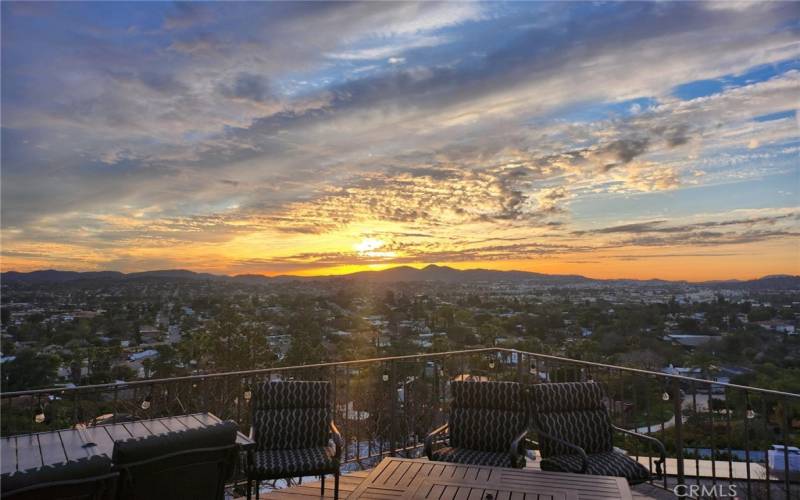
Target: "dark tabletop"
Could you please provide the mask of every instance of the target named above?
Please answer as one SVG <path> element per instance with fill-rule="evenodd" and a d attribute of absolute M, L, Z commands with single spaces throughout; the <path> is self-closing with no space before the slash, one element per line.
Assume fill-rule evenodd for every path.
<path fill-rule="evenodd" d="M 90 457 L 94 455 L 104 455 L 111 457 L 115 441 L 204 427 L 220 422 L 219 418 L 209 412 L 122 423 L 98 425 L 81 430 L 69 429 L 12 436 L 0 439 L 1 472 L 5 473 Z M 248 448 L 254 445 L 253 441 L 239 431 L 236 442 L 242 448 Z"/>

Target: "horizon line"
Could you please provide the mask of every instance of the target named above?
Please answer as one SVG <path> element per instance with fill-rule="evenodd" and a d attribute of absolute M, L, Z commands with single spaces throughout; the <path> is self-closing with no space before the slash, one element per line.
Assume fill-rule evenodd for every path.
<path fill-rule="evenodd" d="M 27 271 L 7 270 L 0 270 L 0 274 L 4 275 L 8 273 L 29 274 L 40 272 L 90 273 L 118 273 L 124 275 L 165 272 L 187 272 L 197 274 L 206 274 L 219 277 L 233 278 L 245 276 L 255 276 L 268 279 L 283 278 L 311 279 L 318 278 L 342 278 L 364 273 L 379 273 L 404 268 L 423 270 L 431 267 L 448 269 L 459 272 L 478 271 L 485 271 L 503 273 L 524 273 L 555 277 L 575 277 L 598 281 L 661 281 L 673 283 L 691 283 L 695 284 L 729 282 L 740 282 L 753 281 L 773 277 L 785 277 L 800 278 L 799 274 L 783 273 L 776 273 L 748 278 L 730 278 L 695 281 L 691 281 L 687 279 L 668 279 L 655 277 L 645 278 L 630 278 L 626 277 L 604 278 L 597 278 L 586 275 L 573 273 L 567 274 L 547 273 L 517 269 L 496 269 L 480 267 L 461 269 L 450 266 L 432 263 L 417 265 L 405 264 L 379 269 L 368 269 L 336 274 L 279 274 L 245 273 L 233 274 L 204 271 L 198 271 L 188 268 L 154 269 L 138 271 L 125 271 L 109 269 L 95 270 L 70 270 L 50 268 Z"/>

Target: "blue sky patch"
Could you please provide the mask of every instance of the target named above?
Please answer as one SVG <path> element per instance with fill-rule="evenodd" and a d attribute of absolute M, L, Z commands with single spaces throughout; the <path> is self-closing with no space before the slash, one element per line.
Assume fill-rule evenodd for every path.
<path fill-rule="evenodd" d="M 731 89 L 745 86 L 765 81 L 793 70 L 800 70 L 800 60 L 788 60 L 773 64 L 755 66 L 740 74 L 728 74 L 715 79 L 696 80 L 675 86 L 671 94 L 683 100 L 689 100 L 712 95 Z"/>
<path fill-rule="evenodd" d="M 764 122 L 782 119 L 789 118 L 794 118 L 796 115 L 796 110 L 786 110 L 781 112 L 772 113 L 755 117 L 754 121 L 760 122 Z"/>

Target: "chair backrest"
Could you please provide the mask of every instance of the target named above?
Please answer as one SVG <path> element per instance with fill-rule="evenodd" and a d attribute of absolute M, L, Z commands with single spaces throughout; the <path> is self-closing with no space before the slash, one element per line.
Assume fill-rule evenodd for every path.
<path fill-rule="evenodd" d="M 119 474 L 113 471 L 111 460 L 105 456 L 98 455 L 87 459 L 83 459 L 5 474 L 0 477 L 0 495 L 3 499 L 24 500 L 48 499 L 59 500 L 110 500 L 114 498 L 117 481 Z"/>
<path fill-rule="evenodd" d="M 610 451 L 613 447 L 611 422 L 606 408 L 603 402 L 603 391 L 599 384 L 592 382 L 570 382 L 568 383 L 551 383 L 535 384 L 531 386 L 531 411 L 534 427 L 563 440 L 581 447 L 588 453 Z M 576 454 L 570 448 L 540 436 L 541 453 L 543 457 L 571 454 Z"/>
<path fill-rule="evenodd" d="M 451 384 L 452 399 L 449 417 L 450 446 L 484 451 L 509 451 L 512 440 L 525 429 L 527 424 L 526 403 L 521 385 L 515 382 L 493 382 L 455 381 Z"/>
<path fill-rule="evenodd" d="M 324 446 L 328 443 L 330 424 L 332 417 L 332 392 L 330 383 L 326 381 L 271 381 L 264 384 L 256 391 L 252 408 L 252 422 L 253 436 L 259 450 L 276 449 L 300 449 Z"/>
<path fill-rule="evenodd" d="M 116 442 L 114 447 L 112 460 L 116 469 L 120 470 L 119 499 L 200 499 L 217 500 L 222 498 L 225 481 L 232 471 L 236 455 L 236 441 L 237 425 L 231 420 L 207 427 Z"/>

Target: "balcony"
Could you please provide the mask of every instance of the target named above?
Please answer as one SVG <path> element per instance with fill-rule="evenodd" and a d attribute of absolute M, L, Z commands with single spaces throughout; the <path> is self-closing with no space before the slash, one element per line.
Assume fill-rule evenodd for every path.
<path fill-rule="evenodd" d="M 244 434 L 249 430 L 252 389 L 267 380 L 329 380 L 334 388 L 335 420 L 344 438 L 341 494 L 344 499 L 382 458 L 390 456 L 413 458 L 422 456 L 423 440 L 428 432 L 447 421 L 451 380 L 503 380 L 531 384 L 594 380 L 605 388 L 607 407 L 616 426 L 656 437 L 666 445 L 667 457 L 664 476 L 633 488 L 638 498 L 673 498 L 672 488 L 707 488 L 733 486 L 741 498 L 796 498 L 800 493 L 800 478 L 793 458 L 774 447 L 797 446 L 800 436 L 797 417 L 800 412 L 800 395 L 501 348 L 472 350 L 243 371 L 68 388 L 47 389 L 4 393 L 0 398 L 3 437 L 66 428 L 206 412 L 236 421 Z M 295 498 L 306 494 L 319 497 L 319 487 L 314 478 L 304 478 L 303 483 L 280 481 L 260 485 L 265 498 Z M 653 452 L 636 440 L 621 434 L 614 445 L 655 473 Z M 244 494 L 243 481 L 239 474 L 226 488 L 232 497 Z M 529 450 L 527 468 L 538 468 L 537 450 Z"/>

